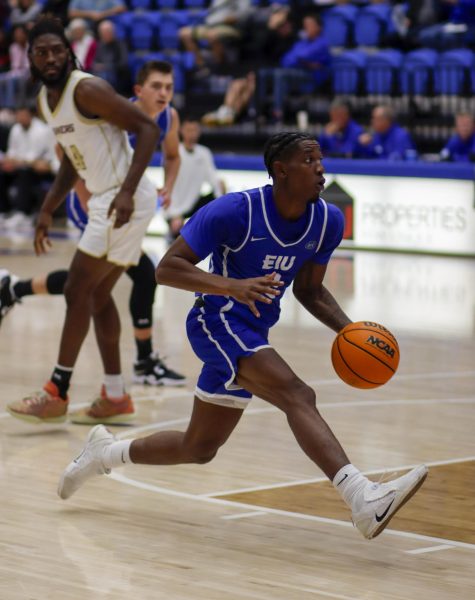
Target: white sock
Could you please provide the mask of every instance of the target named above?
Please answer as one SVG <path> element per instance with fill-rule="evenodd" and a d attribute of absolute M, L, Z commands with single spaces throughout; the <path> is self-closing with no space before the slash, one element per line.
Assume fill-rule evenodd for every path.
<path fill-rule="evenodd" d="M 132 462 L 129 455 L 130 446 L 133 440 L 127 440 L 123 441 L 114 442 L 103 449 L 102 460 L 103 466 L 108 469 L 119 467 Z"/>
<path fill-rule="evenodd" d="M 117 375 L 110 375 L 104 374 L 104 385 L 106 390 L 107 398 L 112 399 L 120 398 L 124 395 L 125 391 L 124 385 L 123 378 L 121 374 Z"/>
<path fill-rule="evenodd" d="M 335 476 L 332 482 L 335 488 L 340 494 L 347 505 L 352 509 L 353 500 L 356 495 L 363 489 L 365 488 L 369 481 L 358 469 L 351 464 L 348 464 L 340 469 Z"/>

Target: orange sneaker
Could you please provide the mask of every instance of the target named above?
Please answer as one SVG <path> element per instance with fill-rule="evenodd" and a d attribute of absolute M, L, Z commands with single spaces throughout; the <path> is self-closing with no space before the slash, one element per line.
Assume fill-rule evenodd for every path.
<path fill-rule="evenodd" d="M 65 400 L 59 396 L 59 392 L 57 387 L 53 382 L 49 381 L 44 385 L 43 390 L 35 392 L 19 401 L 8 404 L 6 408 L 12 417 L 33 423 L 60 423 L 66 420 L 68 404 L 68 398 Z"/>
<path fill-rule="evenodd" d="M 136 414 L 132 400 L 129 394 L 125 393 L 121 398 L 107 398 L 105 387 L 103 384 L 99 398 L 95 399 L 90 407 L 71 413 L 70 417 L 71 423 L 82 424 L 119 424 L 128 422 L 134 418 Z"/>

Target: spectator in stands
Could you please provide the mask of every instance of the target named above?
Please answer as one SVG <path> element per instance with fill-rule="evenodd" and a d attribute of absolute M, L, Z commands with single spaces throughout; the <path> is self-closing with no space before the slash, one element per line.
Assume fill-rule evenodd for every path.
<path fill-rule="evenodd" d="M 92 24 L 96 24 L 103 20 L 111 17 L 126 11 L 128 6 L 121 0 L 71 0 L 69 7 L 68 14 L 70 19 L 77 18 L 82 18 L 91 23 Z"/>
<path fill-rule="evenodd" d="M 43 5 L 43 13 L 48 14 L 52 14 L 61 20 L 64 27 L 67 25 L 69 19 L 68 16 L 68 9 L 70 0 L 47 0 Z"/>
<path fill-rule="evenodd" d="M 350 158 L 354 156 L 358 148 L 358 141 L 363 131 L 362 127 L 355 122 L 351 117 L 350 107 L 346 102 L 339 100 L 334 100 L 331 105 L 329 113 L 330 119 L 319 139 L 321 150 L 325 157 L 341 157 Z"/>
<path fill-rule="evenodd" d="M 451 136 L 446 145 L 441 152 L 441 160 L 447 161 L 466 162 L 475 162 L 475 121 L 474 117 L 471 113 L 461 112 L 455 116 L 455 134 Z"/>
<path fill-rule="evenodd" d="M 177 237 L 186 218 L 191 217 L 197 210 L 217 197 L 225 193 L 224 187 L 218 176 L 211 151 L 205 146 L 198 144 L 201 133 L 199 122 L 186 116 L 182 121 L 180 132 L 182 140 L 179 149 L 181 161 L 180 168 L 172 193 L 171 203 L 166 212 L 166 217 L 169 225 L 171 241 Z M 203 193 L 203 183 L 211 187 L 211 191 Z"/>
<path fill-rule="evenodd" d="M 288 94 L 296 90 L 302 93 L 313 92 L 327 80 L 330 74 L 329 68 L 331 59 L 328 43 L 323 34 L 321 18 L 317 13 L 306 14 L 303 20 L 303 35 L 281 59 L 281 68 L 260 70 L 258 77 L 258 95 L 259 105 L 262 106 L 269 80 L 272 84 L 273 96 L 273 116 L 277 122 L 282 122 L 284 110 L 284 101 Z"/>
<path fill-rule="evenodd" d="M 202 124 L 222 126 L 231 125 L 249 108 L 254 97 L 256 85 L 256 69 L 268 65 L 273 67 L 279 63 L 281 57 L 292 47 L 296 40 L 296 29 L 288 7 L 279 6 L 257 9 L 250 14 L 243 25 L 243 44 L 241 62 L 247 70 L 244 75 L 233 80 L 228 87 L 223 102 L 217 110 L 208 113 L 202 117 Z"/>
<path fill-rule="evenodd" d="M 28 27 L 28 25 L 33 23 L 41 12 L 42 8 L 41 4 L 35 0 L 18 0 L 15 8 L 12 9 L 10 19 L 12 25 L 24 25 Z"/>
<path fill-rule="evenodd" d="M 31 216 L 39 204 L 42 194 L 46 191 L 44 185 L 53 180 L 53 174 L 57 169 L 59 165 L 54 149 L 54 137 L 50 128 L 33 114 L 32 110 L 26 106 L 16 109 L 15 116 L 16 122 L 10 130 L 8 141 L 7 152 L 0 162 L 0 218 L 8 227 L 31 226 L 32 222 Z"/>
<path fill-rule="evenodd" d="M 391 106 L 387 105 L 380 105 L 373 108 L 371 123 L 372 133 L 363 133 L 359 138 L 359 147 L 356 154 L 359 158 L 372 158 L 392 160 L 411 160 L 417 158 L 417 152 L 409 133 L 403 128 L 396 123 L 395 113 Z"/>
<path fill-rule="evenodd" d="M 98 27 L 99 42 L 98 43 L 92 69 L 93 73 L 109 82 L 118 92 L 128 94 L 130 87 L 130 75 L 128 67 L 128 51 L 124 41 L 116 39 L 114 22 L 107 20 L 101 22 Z"/>
<path fill-rule="evenodd" d="M 210 4 L 204 24 L 184 27 L 179 30 L 179 36 L 184 48 L 194 54 L 196 67 L 200 69 L 205 68 L 205 60 L 198 42 L 205 41 L 209 44 L 214 62 L 218 65 L 225 63 L 225 42 L 236 41 L 242 36 L 238 26 L 241 20 L 245 18 L 251 7 L 251 0 L 212 0 Z"/>
<path fill-rule="evenodd" d="M 407 2 L 398 3 L 393 7 L 392 14 L 392 21 L 394 26 L 385 38 L 385 45 L 389 47 L 398 47 L 406 51 L 419 47 L 418 37 L 421 30 L 437 23 L 441 13 L 439 0 L 410 0 Z"/>
<path fill-rule="evenodd" d="M 439 23 L 423 29 L 419 32 L 418 39 L 421 46 L 433 48 L 441 51 L 468 45 L 475 45 L 475 0 L 441 0 L 441 3 L 449 7 L 448 22 Z"/>
<path fill-rule="evenodd" d="M 21 25 L 14 26 L 12 37 L 14 38 L 9 48 L 10 66 L 10 70 L 4 73 L 0 74 L 0 107 L 14 108 L 17 103 L 19 98 L 24 95 L 27 78 L 29 77 L 29 65 L 27 53 L 27 32 L 25 26 Z"/>
<path fill-rule="evenodd" d="M 94 37 L 89 33 L 86 21 L 80 18 L 74 18 L 71 22 L 68 29 L 68 33 L 70 37 L 73 50 L 84 70 L 89 71 L 92 69 L 97 48 L 97 43 Z"/>

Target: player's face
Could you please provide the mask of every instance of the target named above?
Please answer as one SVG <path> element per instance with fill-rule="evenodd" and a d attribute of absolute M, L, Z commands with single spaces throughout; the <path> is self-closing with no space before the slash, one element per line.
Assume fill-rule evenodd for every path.
<path fill-rule="evenodd" d="M 33 75 L 39 79 L 42 83 L 48 87 L 57 87 L 63 84 L 69 73 L 71 63 L 69 50 L 59 36 L 52 34 L 45 34 L 38 37 L 33 43 L 29 53 L 30 67 Z"/>
<path fill-rule="evenodd" d="M 324 170 L 321 151 L 318 142 L 311 140 L 304 140 L 299 145 L 298 149 L 294 151 L 289 160 L 286 164 L 288 180 L 291 193 L 297 197 L 304 197 L 311 201 L 317 201 L 320 194 L 324 190 L 325 179 L 323 176 Z"/>
<path fill-rule="evenodd" d="M 150 73 L 143 85 L 135 85 L 135 91 L 136 95 L 142 103 L 147 113 L 154 114 L 163 111 L 171 101 L 173 96 L 173 76 L 170 72 L 168 74 L 155 71 Z"/>

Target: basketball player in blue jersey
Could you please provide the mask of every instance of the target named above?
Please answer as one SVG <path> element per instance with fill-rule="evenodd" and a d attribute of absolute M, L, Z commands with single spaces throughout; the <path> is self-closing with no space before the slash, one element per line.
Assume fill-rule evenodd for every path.
<path fill-rule="evenodd" d="M 379 535 L 397 511 L 421 487 L 428 469 L 423 465 L 390 482 L 380 484 L 369 481 L 350 461 L 336 438 L 317 410 L 315 391 L 299 378 L 268 341 L 268 330 L 279 320 L 281 294 L 293 283 L 293 294 L 309 312 L 337 333 L 351 321 L 323 284 L 328 261 L 341 240 L 344 226 L 342 212 L 319 197 L 325 181 L 320 148 L 312 137 L 303 133 L 280 133 L 269 139 L 263 159 L 274 184 L 261 188 L 225 195 L 199 210 L 188 222 L 157 268 L 157 279 L 160 283 L 197 293 L 195 304 L 188 315 L 187 331 L 192 347 L 204 364 L 198 380 L 190 423 L 185 432 L 170 431 L 157 433 L 141 439 L 117 441 L 103 425 L 92 428 L 82 453 L 63 471 L 57 492 L 64 499 L 68 498 L 89 478 L 127 463 L 162 465 L 210 462 L 234 430 L 253 394 L 282 410 L 300 447 L 327 475 L 351 510 L 354 524 L 365 537 L 370 539 Z M 195 265 L 211 254 L 209 274 Z"/>
<path fill-rule="evenodd" d="M 121 422 L 134 417 L 135 411 L 131 396 L 126 393 L 121 372 L 119 341 L 120 333 L 120 320 L 111 292 L 116 282 L 126 267 L 137 264 L 140 258 L 142 240 L 156 207 L 156 189 L 144 174 L 155 149 L 159 133 L 156 124 L 138 108 L 117 94 L 109 84 L 76 68 L 76 58 L 59 21 L 47 16 L 40 19 L 29 31 L 29 58 L 32 75 L 43 83 L 38 96 L 38 105 L 44 119 L 51 127 L 64 153 L 57 176 L 42 205 L 36 227 L 34 244 L 37 255 L 46 252 L 50 244 L 48 232 L 52 222 L 52 213 L 81 176 L 92 195 L 88 203 L 88 222 L 72 261 L 65 289 L 67 308 L 57 363 L 49 380 L 43 389 L 7 406 L 11 416 L 30 422 L 60 422 L 66 419 L 69 398 L 68 391 L 74 366 L 92 319 L 104 368 L 104 381 L 100 394 L 83 414 L 83 423 Z M 126 131 L 134 132 L 137 138 L 136 151 L 132 151 L 127 141 Z"/>
<path fill-rule="evenodd" d="M 126 269 L 126 273 L 132 281 L 132 287 L 129 304 L 133 325 L 137 356 L 133 366 L 133 383 L 160 386 L 181 386 L 186 384 L 186 378 L 181 374 L 171 369 L 153 348 L 152 334 L 153 308 L 156 288 L 155 267 L 147 254 L 142 252 L 138 264 Z M 179 118 L 175 109 L 170 106 L 173 95 L 173 71 L 170 63 L 163 61 L 149 61 L 139 70 L 134 88 L 136 106 L 156 122 L 160 130 L 158 145 L 163 149 L 165 185 L 159 192 L 162 202 L 167 205 L 174 185 L 180 164 L 178 131 L 179 125 Z M 24 296 L 43 294 L 59 295 L 63 293 L 68 274 L 68 270 L 60 270 L 26 279 L 19 279 L 14 275 L 4 271 L 0 278 L 0 326 L 3 318 Z M 66 202 L 68 217 L 80 231 L 84 231 L 88 221 L 87 212 L 87 203 L 91 197 L 82 180 L 78 179 L 74 190 L 68 196 Z M 131 133 L 129 137 L 130 144 L 135 145 L 135 134 Z M 82 414 L 77 416 L 73 413 L 71 419 L 81 418 Z"/>

